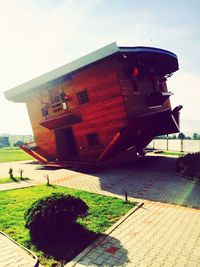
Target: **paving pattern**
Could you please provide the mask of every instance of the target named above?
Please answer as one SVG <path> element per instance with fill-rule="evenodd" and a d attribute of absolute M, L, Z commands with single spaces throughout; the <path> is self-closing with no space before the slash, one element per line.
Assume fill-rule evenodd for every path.
<path fill-rule="evenodd" d="M 36 260 L 23 249 L 19 246 L 13 242 L 1 233 L 0 234 L 0 266 L 2 267 L 6 266 L 15 267 L 34 267 L 36 264 Z"/>
<path fill-rule="evenodd" d="M 200 266 L 200 211 L 194 209 L 167 204 L 151 202 L 146 202 L 144 206 L 138 210 L 129 217 L 109 236 L 105 240 L 92 250 L 78 262 L 74 261 L 72 265 L 70 262 L 67 266 L 73 266 L 80 267 L 87 266 L 102 266 L 106 267 L 115 266 L 145 267 L 149 266 L 154 267 L 160 266 L 187 267 Z"/>
<path fill-rule="evenodd" d="M 122 197 L 127 190 L 129 197 L 171 203 L 191 207 L 200 208 L 200 182 L 186 179 L 175 174 L 174 170 L 175 158 L 157 157 L 147 157 L 147 158 L 138 162 L 131 166 L 127 166 L 126 168 L 119 168 L 107 169 L 90 175 L 64 170 L 57 171 L 51 179 L 53 183 L 75 188 L 86 190 L 98 193 L 114 194 Z"/>

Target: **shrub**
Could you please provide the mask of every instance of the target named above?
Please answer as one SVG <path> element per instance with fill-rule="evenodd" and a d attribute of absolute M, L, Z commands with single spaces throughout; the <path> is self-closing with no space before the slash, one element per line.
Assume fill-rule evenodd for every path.
<path fill-rule="evenodd" d="M 190 153 L 183 157 L 178 158 L 176 164 L 175 171 L 185 176 L 192 177 L 200 178 L 200 152 L 196 153 Z"/>
<path fill-rule="evenodd" d="M 82 200 L 73 196 L 59 193 L 53 193 L 53 194 L 44 198 L 40 199 L 33 203 L 29 209 L 26 212 L 24 216 L 26 221 L 25 227 L 29 229 L 32 241 L 48 240 L 54 238 L 59 239 L 64 234 L 69 231 L 76 222 L 79 217 L 83 217 L 87 215 L 88 207 L 86 203 Z"/>

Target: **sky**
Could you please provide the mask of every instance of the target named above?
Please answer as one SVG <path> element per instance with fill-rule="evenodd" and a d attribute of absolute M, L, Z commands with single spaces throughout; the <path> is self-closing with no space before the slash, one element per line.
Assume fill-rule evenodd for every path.
<path fill-rule="evenodd" d="M 180 104 L 184 106 L 181 115 L 182 119 L 193 120 L 200 120 L 200 12 L 200 0 L 126 0 L 46 0 L 0 0 L 0 74 L 0 133 L 21 134 L 30 134 L 32 131 L 25 104 L 13 103 L 5 99 L 3 92 L 9 89 L 47 72 L 63 65 L 77 58 L 115 41 L 120 46 L 148 46 L 162 48 L 173 52 L 178 56 L 179 68 L 168 81 L 168 90 L 175 94 L 170 98 L 173 107 Z"/>

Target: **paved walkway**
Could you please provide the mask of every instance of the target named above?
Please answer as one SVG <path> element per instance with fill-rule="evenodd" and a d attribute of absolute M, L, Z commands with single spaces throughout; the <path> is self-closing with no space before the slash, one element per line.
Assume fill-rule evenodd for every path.
<path fill-rule="evenodd" d="M 166 204 L 151 202 L 146 202 L 144 206 L 138 210 L 129 217 L 109 236 L 105 240 L 90 251 L 87 255 L 77 262 L 76 259 L 71 263 L 65 266 L 74 266 L 78 267 L 89 266 L 102 266 L 106 267 L 115 266 L 145 267 L 149 266 L 154 267 L 160 266 L 177 267 L 186 267 L 200 266 L 200 211 L 194 209 Z"/>
<path fill-rule="evenodd" d="M 144 206 L 136 211 L 126 220 L 107 238 L 80 261 L 77 263 L 71 262 L 77 266 L 156 266 L 200 266 L 200 182 L 189 181 L 175 175 L 173 170 L 174 158 L 148 157 L 134 165 L 121 168 L 103 170 L 92 174 L 85 174 L 68 170 L 48 170 L 38 169 L 39 166 L 33 164 L 15 163 L 0 166 L 0 176 L 5 177 L 4 173 L 7 167 L 11 167 L 15 170 L 24 169 L 24 175 L 34 180 L 27 182 L 28 186 L 38 183 L 45 183 L 44 175 L 49 175 L 51 183 L 108 195 L 123 197 L 125 191 L 127 191 L 130 198 L 137 201 L 144 202 Z M 163 202 L 179 204 L 177 205 L 163 203 Z M 11 188 L 12 184 L 7 186 Z"/>
<path fill-rule="evenodd" d="M 36 258 L 35 258 L 30 254 L 12 241 L 6 236 L 0 232 L 0 266 L 2 267 L 6 266 L 15 267 L 31 267 L 36 266 L 37 260 Z"/>

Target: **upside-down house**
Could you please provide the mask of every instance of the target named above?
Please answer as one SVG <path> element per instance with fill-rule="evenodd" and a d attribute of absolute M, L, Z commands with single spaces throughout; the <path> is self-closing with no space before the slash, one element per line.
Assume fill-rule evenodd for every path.
<path fill-rule="evenodd" d="M 113 43 L 104 47 L 54 70 L 5 92 L 6 99 L 19 103 L 26 103 L 35 139 L 35 143 L 24 144 L 21 148 L 43 164 L 56 164 L 60 166 L 104 163 L 108 163 L 133 150 L 135 154 L 143 154 L 143 150 L 155 136 L 179 132 L 179 113 L 181 105 L 172 109 L 169 98 L 172 94 L 167 88 L 167 79 L 178 70 L 178 62 L 177 57 L 174 53 L 161 49 L 149 47 L 120 47 Z"/>

